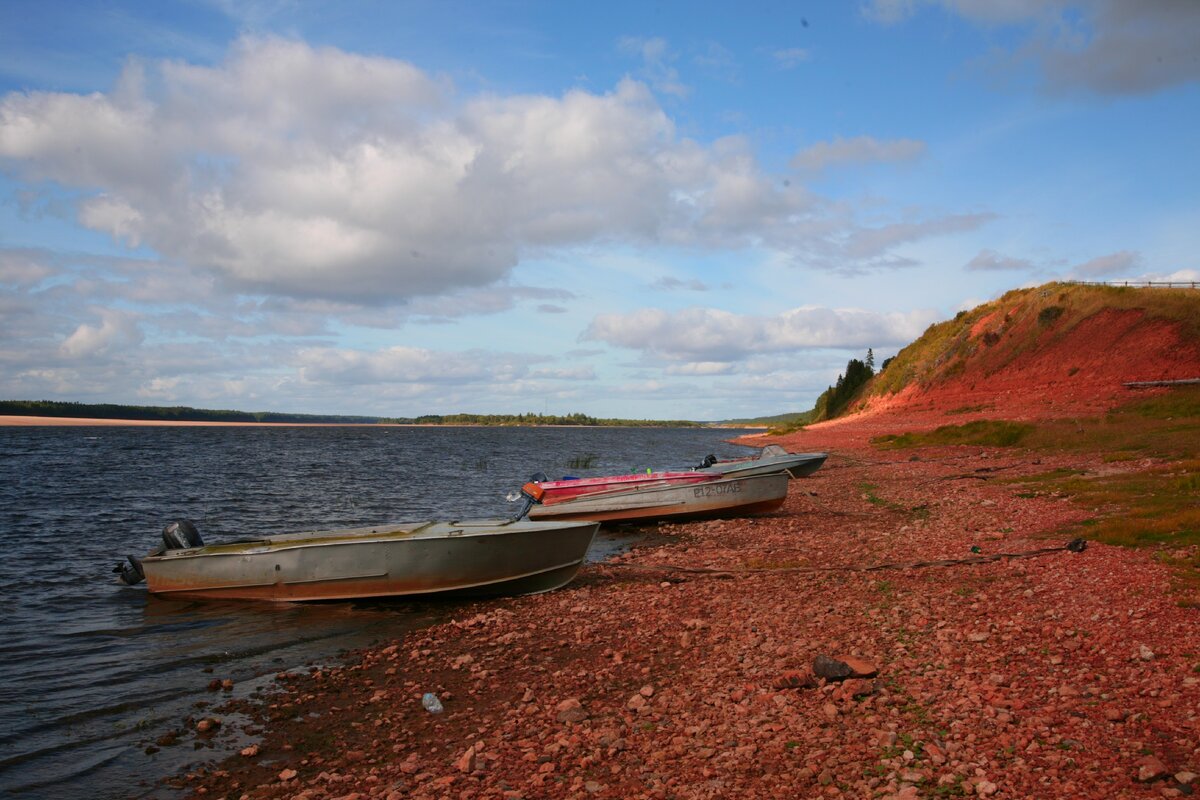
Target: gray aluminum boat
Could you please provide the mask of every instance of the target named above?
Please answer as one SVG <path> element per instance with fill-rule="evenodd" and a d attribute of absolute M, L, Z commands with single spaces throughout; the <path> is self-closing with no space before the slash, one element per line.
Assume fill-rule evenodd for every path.
<path fill-rule="evenodd" d="M 205 545 L 190 522 L 175 522 L 164 529 L 164 546 L 140 560 L 132 557 L 118 569 L 125 583 L 137 583 L 144 576 L 149 592 L 167 596 L 284 601 L 308 601 L 392 596 L 487 595 L 529 594 L 554 590 L 571 581 L 582 564 L 599 524 L 592 522 L 540 522 L 519 519 L 387 524 L 356 528 L 276 535 L 229 543 Z"/>
<path fill-rule="evenodd" d="M 759 455 L 740 459 L 716 460 L 714 456 L 708 456 L 695 471 L 721 475 L 725 477 L 744 477 L 782 472 L 786 472 L 793 478 L 807 477 L 816 472 L 824 463 L 829 454 L 820 452 L 808 453 L 790 453 L 778 445 L 768 445 L 761 450 Z"/>
<path fill-rule="evenodd" d="M 529 519 L 550 520 L 594 520 L 602 522 L 648 522 L 660 520 L 735 517 L 771 512 L 779 508 L 786 499 L 788 478 L 784 472 L 774 474 L 753 476 L 745 478 L 723 478 L 714 476 L 713 480 L 685 484 L 657 485 L 582 495 L 547 505 L 535 504 L 528 511 Z M 531 483 L 522 488 L 527 497 L 540 498 L 537 483 Z"/>

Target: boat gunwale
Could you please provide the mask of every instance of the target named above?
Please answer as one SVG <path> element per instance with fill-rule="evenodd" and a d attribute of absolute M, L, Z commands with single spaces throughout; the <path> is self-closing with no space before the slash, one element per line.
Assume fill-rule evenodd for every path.
<path fill-rule="evenodd" d="M 311 548 L 375 543 L 382 544 L 403 541 L 433 541 L 483 538 L 516 532 L 544 532 L 552 528 L 582 527 L 589 523 L 585 520 L 544 520 L 520 519 L 488 525 L 474 524 L 479 530 L 472 530 L 472 522 L 428 522 L 409 530 L 386 530 L 378 532 L 370 526 L 352 529 L 337 529 L 276 535 L 259 539 L 209 544 L 194 548 L 169 549 L 164 552 L 145 556 L 140 561 L 154 563 L 184 559 L 229 556 L 243 557 Z M 412 535 L 423 532 L 427 534 L 430 527 L 442 524 L 453 527 L 436 535 Z M 365 532 L 348 535 L 352 530 Z M 283 539 L 275 537 L 296 537 Z"/>

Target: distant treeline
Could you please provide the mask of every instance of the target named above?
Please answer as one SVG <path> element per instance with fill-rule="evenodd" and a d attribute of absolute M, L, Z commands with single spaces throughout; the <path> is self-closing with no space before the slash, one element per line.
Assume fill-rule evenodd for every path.
<path fill-rule="evenodd" d="M 582 414 L 554 415 L 530 413 L 513 415 L 476 414 L 425 415 L 417 417 L 396 417 L 319 415 L 199 409 L 182 406 L 169 407 L 48 401 L 0 401 L 0 415 L 156 421 L 289 423 L 314 424 L 411 424 L 432 425 L 535 426 L 539 425 L 637 427 L 701 427 L 700 423 L 689 421 L 601 419 Z"/>
<path fill-rule="evenodd" d="M 795 414 L 781 415 L 775 419 L 779 420 L 772 428 L 771 433 L 778 435 L 802 428 L 807 425 L 841 416 L 858 396 L 860 392 L 875 374 L 875 361 L 872 348 L 868 348 L 865 360 L 850 359 L 843 374 L 839 374 L 836 384 L 827 388 L 817 399 L 812 410 Z M 879 371 L 886 368 L 893 359 L 885 359 Z"/>
<path fill-rule="evenodd" d="M 535 413 L 525 413 L 515 415 L 493 414 L 468 414 L 426 415 L 408 418 L 381 418 L 379 422 L 394 424 L 457 425 L 520 426 L 524 425 L 541 426 L 652 427 L 702 427 L 701 423 L 678 420 L 637 420 L 602 418 L 596 418 L 580 413 L 564 415 L 554 415 Z"/>
<path fill-rule="evenodd" d="M 294 414 L 272 412 L 249 412 L 230 410 L 199 409 L 183 406 L 165 407 L 49 401 L 0 401 L 0 415 L 163 421 L 290 423 L 325 424 L 369 424 L 379 422 L 379 417 Z"/>

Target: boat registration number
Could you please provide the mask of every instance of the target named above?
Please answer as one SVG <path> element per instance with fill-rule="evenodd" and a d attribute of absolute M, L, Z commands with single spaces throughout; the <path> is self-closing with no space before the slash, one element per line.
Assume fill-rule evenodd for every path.
<path fill-rule="evenodd" d="M 693 491 L 695 497 L 715 496 L 724 494 L 737 493 L 742 491 L 742 485 L 739 480 L 738 482 L 724 483 L 719 484 L 695 487 Z"/>

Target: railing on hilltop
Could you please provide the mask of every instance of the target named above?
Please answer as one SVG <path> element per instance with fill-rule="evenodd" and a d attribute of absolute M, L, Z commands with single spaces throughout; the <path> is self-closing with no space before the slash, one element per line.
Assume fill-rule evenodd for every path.
<path fill-rule="evenodd" d="M 1069 280 L 1062 282 L 1075 285 L 1128 287 L 1137 288 L 1183 288 L 1200 289 L 1200 281 L 1169 281 L 1165 282 L 1147 281 L 1089 281 Z"/>

